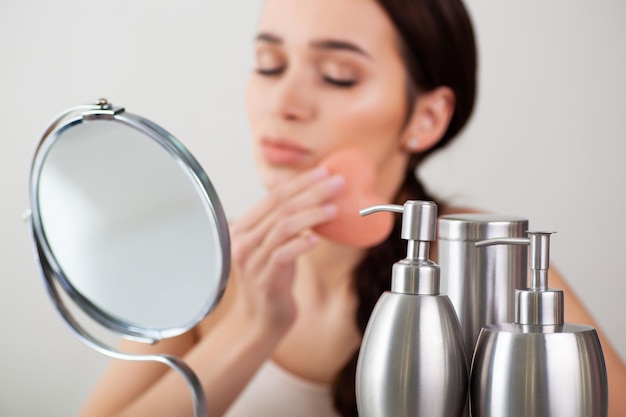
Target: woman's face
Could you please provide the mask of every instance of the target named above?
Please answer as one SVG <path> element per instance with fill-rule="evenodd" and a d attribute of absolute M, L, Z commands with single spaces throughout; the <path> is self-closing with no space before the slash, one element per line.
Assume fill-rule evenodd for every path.
<path fill-rule="evenodd" d="M 346 147 L 356 147 L 366 152 L 377 165 L 377 190 L 391 199 L 402 180 L 408 158 L 401 146 L 400 139 L 407 112 L 407 73 L 399 52 L 397 35 L 392 23 L 374 0 L 266 0 L 256 42 L 256 64 L 247 89 L 247 104 L 255 155 L 262 180 L 269 189 L 301 170 L 312 167 L 333 150 Z"/>

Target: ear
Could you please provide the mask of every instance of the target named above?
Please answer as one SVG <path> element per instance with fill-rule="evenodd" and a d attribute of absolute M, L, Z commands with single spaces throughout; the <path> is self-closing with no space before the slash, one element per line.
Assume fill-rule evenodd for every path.
<path fill-rule="evenodd" d="M 441 140 L 447 129 L 454 112 L 455 104 L 455 96 L 453 92 L 449 87 L 441 86 L 427 93 L 419 94 L 415 100 L 413 111 L 403 134 L 402 141 L 402 145 L 405 150 L 410 153 L 420 153 L 426 151 L 434 146 Z"/>

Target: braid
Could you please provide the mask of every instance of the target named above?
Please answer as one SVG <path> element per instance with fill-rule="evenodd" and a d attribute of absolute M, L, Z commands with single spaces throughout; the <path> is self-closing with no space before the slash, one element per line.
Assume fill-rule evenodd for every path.
<path fill-rule="evenodd" d="M 401 215 L 396 215 L 394 222 L 393 230 L 384 242 L 377 246 L 370 249 L 364 259 L 355 269 L 354 279 L 353 283 L 359 299 L 356 317 L 358 328 L 363 334 L 375 305 L 382 293 L 389 290 L 391 285 L 390 272 L 393 264 L 406 256 L 406 242 L 400 239 L 401 221 Z M 356 366 L 359 353 L 357 349 L 334 381 L 333 388 L 334 405 L 341 415 L 347 417 L 358 417 L 356 404 L 355 387 Z M 424 188 L 417 178 L 412 169 L 408 169 L 404 182 L 398 194 L 397 203 L 402 204 L 407 200 L 430 200 Z"/>

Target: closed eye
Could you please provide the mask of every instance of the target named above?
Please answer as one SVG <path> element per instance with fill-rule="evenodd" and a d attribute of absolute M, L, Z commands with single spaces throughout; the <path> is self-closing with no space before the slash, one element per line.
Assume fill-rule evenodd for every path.
<path fill-rule="evenodd" d="M 358 80 L 352 79 L 341 79 L 333 78 L 328 76 L 324 76 L 323 78 L 325 82 L 336 86 L 341 87 L 347 88 L 356 85 L 357 81 Z"/>
<path fill-rule="evenodd" d="M 258 74 L 266 76 L 272 76 L 281 74 L 285 69 L 285 67 L 283 66 L 278 66 L 280 67 L 266 68 L 256 68 L 255 70 Z"/>

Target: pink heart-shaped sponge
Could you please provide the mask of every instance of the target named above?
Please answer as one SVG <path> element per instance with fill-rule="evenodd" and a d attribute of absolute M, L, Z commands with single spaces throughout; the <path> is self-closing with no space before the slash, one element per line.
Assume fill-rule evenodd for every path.
<path fill-rule="evenodd" d="M 389 212 L 381 212 L 364 216 L 358 214 L 361 209 L 375 205 L 388 203 L 383 197 L 376 193 L 374 188 L 376 171 L 373 163 L 365 153 L 357 149 L 347 148 L 333 152 L 321 161 L 320 165 L 326 168 L 330 173 L 343 176 L 346 182 L 344 188 L 334 201 L 338 209 L 337 216 L 329 222 L 320 225 L 314 228 L 315 232 L 336 242 L 350 246 L 363 248 L 373 246 L 383 241 L 393 228 L 393 214 Z"/>

